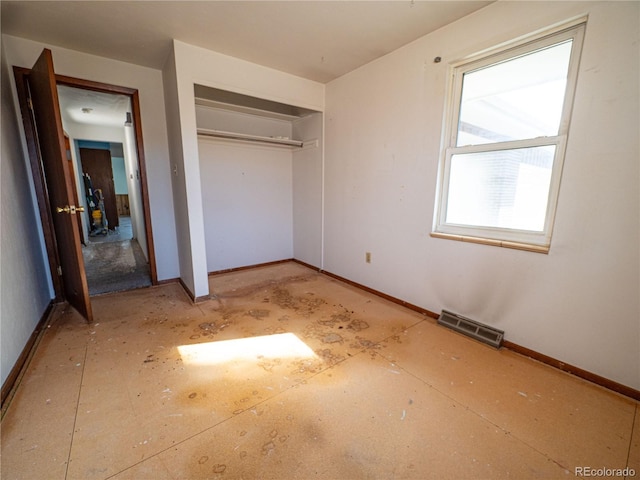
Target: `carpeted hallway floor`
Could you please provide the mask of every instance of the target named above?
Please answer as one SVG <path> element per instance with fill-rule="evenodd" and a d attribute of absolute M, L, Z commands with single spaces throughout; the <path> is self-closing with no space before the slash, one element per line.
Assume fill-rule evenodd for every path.
<path fill-rule="evenodd" d="M 82 248 L 90 295 L 95 295 L 123 291 L 150 286 L 151 282 L 148 262 L 137 240 L 132 238 L 131 217 L 120 217 L 120 225 L 119 229 L 104 236 L 90 237 L 90 241 Z"/>

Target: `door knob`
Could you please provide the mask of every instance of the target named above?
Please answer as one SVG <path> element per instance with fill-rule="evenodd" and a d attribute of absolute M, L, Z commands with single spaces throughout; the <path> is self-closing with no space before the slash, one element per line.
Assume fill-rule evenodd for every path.
<path fill-rule="evenodd" d="M 64 206 L 66 207 L 57 207 L 56 209 L 57 213 L 65 213 L 74 214 L 77 212 L 84 212 L 85 208 L 82 206 L 77 207 L 73 205 L 69 206 L 69 205 Z"/>

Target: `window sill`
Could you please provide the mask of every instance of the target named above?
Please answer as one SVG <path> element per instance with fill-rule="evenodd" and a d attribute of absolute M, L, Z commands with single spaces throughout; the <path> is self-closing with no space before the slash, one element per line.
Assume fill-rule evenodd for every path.
<path fill-rule="evenodd" d="M 548 254 L 550 247 L 509 241 L 504 241 L 484 238 L 436 232 L 431 232 L 430 237 L 439 238 L 459 241 L 473 243 L 488 245 L 527 251 L 538 253 Z"/>

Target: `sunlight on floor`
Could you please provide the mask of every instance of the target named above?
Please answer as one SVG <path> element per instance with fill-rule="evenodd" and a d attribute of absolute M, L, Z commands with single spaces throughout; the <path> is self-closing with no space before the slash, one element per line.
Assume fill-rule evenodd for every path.
<path fill-rule="evenodd" d="M 268 358 L 309 358 L 316 357 L 315 353 L 293 333 L 286 333 L 262 336 L 196 344 L 178 346 L 178 350 L 185 364 L 202 365 L 211 365 L 234 361 L 247 361 Z"/>

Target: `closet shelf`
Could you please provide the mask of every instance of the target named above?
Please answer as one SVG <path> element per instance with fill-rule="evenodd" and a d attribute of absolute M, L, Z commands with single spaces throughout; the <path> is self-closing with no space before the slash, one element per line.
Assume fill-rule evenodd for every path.
<path fill-rule="evenodd" d="M 295 147 L 299 148 L 303 147 L 303 142 L 289 139 L 273 137 L 269 137 L 253 135 L 240 133 L 198 128 L 196 133 L 200 136 L 214 137 L 235 140 L 254 142 L 290 147 Z"/>

